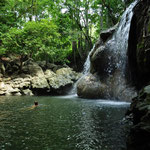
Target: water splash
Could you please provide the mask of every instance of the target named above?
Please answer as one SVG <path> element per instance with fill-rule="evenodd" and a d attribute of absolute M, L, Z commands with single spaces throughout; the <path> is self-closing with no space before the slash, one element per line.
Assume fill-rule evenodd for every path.
<path fill-rule="evenodd" d="M 77 85 L 80 80 L 82 78 L 90 72 L 90 66 L 91 62 L 90 61 L 90 57 L 95 48 L 95 44 L 89 53 L 86 60 L 84 64 L 84 67 L 82 72 L 83 76 L 82 74 L 81 78 L 77 79 L 79 80 L 76 82 L 71 90 L 70 92 L 69 90 L 69 95 L 76 95 L 77 91 Z"/>

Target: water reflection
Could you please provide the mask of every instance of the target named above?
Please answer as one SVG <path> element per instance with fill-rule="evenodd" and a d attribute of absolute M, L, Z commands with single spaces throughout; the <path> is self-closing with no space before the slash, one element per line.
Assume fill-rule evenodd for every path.
<path fill-rule="evenodd" d="M 98 100 L 94 101 L 86 100 L 82 100 L 75 97 L 10 97 L 4 97 L 0 99 L 0 149 L 7 150 L 27 150 L 25 149 L 34 150 L 121 150 L 125 149 L 125 133 L 121 121 L 127 108 L 129 104 L 127 103 L 118 103 L 110 101 L 106 101 L 108 102 Z M 39 102 L 39 106 L 33 109 L 32 108 L 33 103 L 36 98 Z"/>

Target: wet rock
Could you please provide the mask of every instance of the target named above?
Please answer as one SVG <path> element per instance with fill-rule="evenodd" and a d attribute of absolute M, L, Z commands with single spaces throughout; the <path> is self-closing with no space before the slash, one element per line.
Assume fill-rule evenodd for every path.
<path fill-rule="evenodd" d="M 131 73 L 131 81 L 137 88 L 140 91 L 137 97 L 134 98 L 130 108 L 127 114 L 132 114 L 133 118 L 133 125 L 129 134 L 127 143 L 128 147 L 128 150 L 146 150 L 150 149 L 149 138 L 150 140 L 150 84 L 149 86 L 150 80 L 150 48 L 150 1 L 148 0 L 139 0 L 139 1 L 135 8 L 134 9 L 134 14 L 132 19 L 129 37 L 129 46 L 128 51 L 129 65 Z"/>
<path fill-rule="evenodd" d="M 136 85 L 138 89 L 141 89 L 142 87 L 147 85 L 147 84 L 150 80 L 149 76 L 150 76 L 150 33 L 150 1 L 148 0 L 139 0 L 139 1 L 135 8 L 134 9 L 134 14 L 131 22 L 131 26 L 129 36 L 129 42 L 128 51 L 129 63 L 131 74 L 131 82 Z"/>
<path fill-rule="evenodd" d="M 101 46 L 95 50 L 95 51 L 91 57 L 91 73 L 98 73 L 102 79 L 103 78 L 106 77 L 114 72 L 116 68 L 115 61 L 115 57 L 113 56 L 111 51 L 109 51 L 109 48 L 105 45 L 103 45 Z"/>
<path fill-rule="evenodd" d="M 104 43 L 109 39 L 111 38 L 116 29 L 118 25 L 117 23 L 115 26 L 103 31 L 100 33 L 100 37 Z"/>
<path fill-rule="evenodd" d="M 113 63 L 115 59 L 113 56 L 112 51 L 110 51 L 110 47 L 107 43 L 107 42 L 112 36 L 116 29 L 118 25 L 117 23 L 115 26 L 106 30 L 101 32 L 100 34 L 100 38 L 97 41 L 94 48 L 93 52 L 92 52 L 90 57 L 91 61 L 91 65 L 90 72 L 94 74 L 96 71 L 99 75 L 104 76 L 106 75 L 106 70 L 107 72 L 106 68 L 108 68 L 109 63 L 110 64 L 113 66 L 114 63 Z"/>
<path fill-rule="evenodd" d="M 78 81 L 77 86 L 77 93 L 79 97 L 86 98 L 104 98 L 106 91 L 105 92 L 106 88 L 106 85 L 102 84 L 98 79 L 98 78 L 91 74 L 87 74 L 89 75 L 84 76 Z"/>
<path fill-rule="evenodd" d="M 128 144 L 128 150 L 146 150 L 150 149 L 149 138 L 150 140 L 150 85 L 148 86 L 147 86 L 139 92 L 139 95 L 133 99 L 133 101 L 127 114 L 132 114 L 133 118 L 133 125 L 131 129 L 130 133 L 128 137 L 127 146 Z"/>

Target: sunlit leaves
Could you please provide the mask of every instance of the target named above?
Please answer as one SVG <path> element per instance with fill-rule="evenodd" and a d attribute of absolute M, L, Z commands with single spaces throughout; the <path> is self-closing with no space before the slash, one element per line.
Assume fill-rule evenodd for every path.
<path fill-rule="evenodd" d="M 60 40 L 60 34 L 58 33 L 58 29 L 54 22 L 50 20 L 42 20 L 39 22 L 30 22 L 26 23 L 22 29 L 12 28 L 8 33 L 4 34 L 3 33 L 2 39 L 3 43 L 0 49 L 0 51 L 4 51 L 5 48 L 5 54 L 10 54 L 10 53 L 22 55 L 27 55 L 35 59 L 45 59 L 45 55 L 49 60 L 53 62 L 65 62 L 67 53 L 69 52 L 68 49 L 64 49 L 68 47 L 65 47 L 63 50 L 62 45 L 63 45 Z M 41 57 L 44 55 L 44 58 Z"/>

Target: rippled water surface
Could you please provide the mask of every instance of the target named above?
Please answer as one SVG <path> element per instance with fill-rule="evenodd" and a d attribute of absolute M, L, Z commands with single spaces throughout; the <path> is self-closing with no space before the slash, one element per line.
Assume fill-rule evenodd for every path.
<path fill-rule="evenodd" d="M 71 97 L 0 97 L 0 150 L 125 150 L 125 129 L 122 120 L 127 109 L 129 105 L 128 103 L 108 101 L 98 100 L 85 100 L 69 96 Z M 32 107 L 34 100 L 36 100 L 40 103 L 38 107 Z"/>

